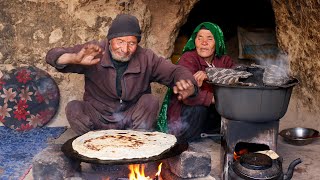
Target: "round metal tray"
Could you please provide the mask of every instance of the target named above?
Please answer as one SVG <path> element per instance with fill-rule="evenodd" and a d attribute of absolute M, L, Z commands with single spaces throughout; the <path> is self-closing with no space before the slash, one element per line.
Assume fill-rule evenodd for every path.
<path fill-rule="evenodd" d="M 79 162 L 84 162 L 96 164 L 113 165 L 134 164 L 139 164 L 156 161 L 176 156 L 180 154 L 184 151 L 188 149 L 188 143 L 179 144 L 179 143 L 175 144 L 172 148 L 166 151 L 159 155 L 147 158 L 136 158 L 132 159 L 112 160 L 102 160 L 94 158 L 91 158 L 81 155 L 73 149 L 72 144 L 73 140 L 77 138 L 79 136 L 72 138 L 67 141 L 62 145 L 61 149 L 64 154 L 68 157 L 74 160 L 81 161 Z"/>

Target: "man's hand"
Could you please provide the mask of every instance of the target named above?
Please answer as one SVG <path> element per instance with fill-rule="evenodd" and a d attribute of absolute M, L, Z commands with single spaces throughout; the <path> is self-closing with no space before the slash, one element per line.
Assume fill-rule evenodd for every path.
<path fill-rule="evenodd" d="M 197 82 L 198 87 L 201 87 L 203 83 L 203 81 L 208 79 L 207 75 L 205 71 L 198 71 L 193 75 L 195 79 Z"/>
<path fill-rule="evenodd" d="M 95 44 L 87 44 L 77 53 L 66 53 L 60 56 L 57 61 L 57 64 L 75 64 L 88 65 L 92 65 L 97 64 L 104 53 L 100 46 L 99 46 Z"/>
<path fill-rule="evenodd" d="M 92 65 L 97 64 L 100 60 L 100 58 L 94 58 L 98 55 L 102 56 L 102 50 L 100 46 L 93 44 L 86 44 L 76 55 L 76 57 L 74 61 L 74 64 L 88 65 Z"/>
<path fill-rule="evenodd" d="M 178 94 L 178 100 L 183 100 L 190 96 L 194 94 L 195 90 L 194 86 L 190 80 L 181 80 L 176 82 L 176 86 L 173 87 L 173 90 L 174 94 Z"/>

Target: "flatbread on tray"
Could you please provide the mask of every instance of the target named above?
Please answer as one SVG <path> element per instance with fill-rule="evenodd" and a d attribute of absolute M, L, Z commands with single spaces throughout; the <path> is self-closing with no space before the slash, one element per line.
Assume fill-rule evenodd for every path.
<path fill-rule="evenodd" d="M 94 158 L 102 160 L 118 160 L 129 159 L 144 158 L 148 158 L 159 155 L 169 150 L 176 144 L 177 140 L 175 136 L 173 135 L 160 132 L 148 132 L 129 130 L 115 130 L 107 130 L 91 131 L 83 135 L 76 138 L 72 143 L 73 149 L 81 155 L 91 158 Z"/>

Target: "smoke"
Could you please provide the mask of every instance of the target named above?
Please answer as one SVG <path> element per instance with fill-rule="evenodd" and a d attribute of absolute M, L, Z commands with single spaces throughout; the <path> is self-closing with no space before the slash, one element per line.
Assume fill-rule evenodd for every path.
<path fill-rule="evenodd" d="M 258 64 L 266 67 L 271 67 L 276 68 L 279 70 L 277 71 L 273 71 L 274 75 L 277 76 L 289 77 L 290 76 L 290 72 L 289 61 L 288 55 L 283 52 L 279 52 L 276 57 L 277 58 L 272 59 L 268 59 L 258 60 L 257 61 Z"/>
<path fill-rule="evenodd" d="M 202 106 L 194 106 L 192 107 L 188 106 L 186 107 L 182 107 L 180 116 L 179 118 L 171 119 L 168 124 L 169 133 L 179 137 L 182 137 L 189 136 L 189 134 L 193 132 L 194 128 L 200 128 L 198 127 L 197 126 L 197 122 L 194 121 L 199 120 L 200 120 L 205 113 L 204 113 L 203 109 L 207 109 Z"/>
<path fill-rule="evenodd" d="M 174 135 L 177 136 L 181 136 L 189 127 L 189 123 L 185 121 L 175 120 L 177 121 L 170 122 L 168 125 L 169 133 Z"/>
<path fill-rule="evenodd" d="M 121 113 L 114 113 L 113 116 L 116 122 L 119 122 L 123 120 L 124 119 L 124 115 Z"/>

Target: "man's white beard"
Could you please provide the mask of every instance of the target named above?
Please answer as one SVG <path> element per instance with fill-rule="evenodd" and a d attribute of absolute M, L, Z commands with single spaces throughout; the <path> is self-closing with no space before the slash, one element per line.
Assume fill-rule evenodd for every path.
<path fill-rule="evenodd" d="M 131 57 L 132 56 L 128 56 L 124 58 L 119 57 L 112 51 L 111 46 L 109 49 L 112 57 L 114 60 L 122 62 L 126 62 L 130 61 Z"/>

